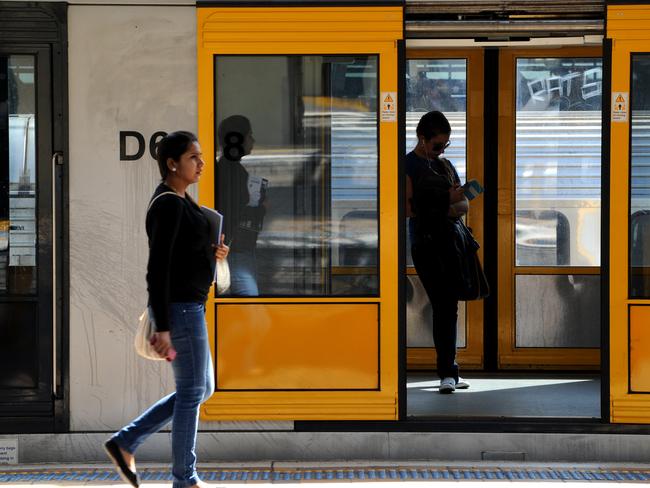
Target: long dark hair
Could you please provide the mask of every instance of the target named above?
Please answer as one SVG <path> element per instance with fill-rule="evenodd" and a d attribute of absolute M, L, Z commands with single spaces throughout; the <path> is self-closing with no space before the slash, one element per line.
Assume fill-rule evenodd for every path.
<path fill-rule="evenodd" d="M 157 145 L 156 153 L 158 165 L 162 180 L 165 180 L 169 174 L 170 171 L 167 165 L 167 160 L 170 158 L 175 161 L 179 161 L 180 157 L 187 151 L 191 144 L 198 141 L 197 137 L 192 133 L 187 131 L 175 131 L 164 136 Z"/>

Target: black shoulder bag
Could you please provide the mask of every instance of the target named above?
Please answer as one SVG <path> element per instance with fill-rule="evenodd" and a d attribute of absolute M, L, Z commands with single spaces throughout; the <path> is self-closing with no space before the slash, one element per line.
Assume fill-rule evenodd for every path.
<path fill-rule="evenodd" d="M 457 286 L 457 291 L 458 299 L 464 301 L 479 300 L 487 297 L 490 292 L 489 285 L 479 259 L 478 252 L 480 246 L 473 236 L 470 230 L 461 219 L 456 219 L 454 223 L 455 226 L 456 254 L 459 261 L 459 270 Z"/>

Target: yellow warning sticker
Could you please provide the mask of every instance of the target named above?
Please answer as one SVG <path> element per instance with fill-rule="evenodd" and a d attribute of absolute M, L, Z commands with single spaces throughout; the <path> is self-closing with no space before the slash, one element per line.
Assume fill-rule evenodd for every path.
<path fill-rule="evenodd" d="M 397 92 L 381 92 L 381 122 L 396 122 L 397 118 Z"/>
<path fill-rule="evenodd" d="M 612 95 L 611 118 L 611 122 L 628 122 L 629 97 L 629 92 L 613 92 Z"/>

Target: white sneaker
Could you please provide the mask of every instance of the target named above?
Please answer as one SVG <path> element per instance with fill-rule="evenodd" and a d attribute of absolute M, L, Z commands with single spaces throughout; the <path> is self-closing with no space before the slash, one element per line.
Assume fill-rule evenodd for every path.
<path fill-rule="evenodd" d="M 448 394 L 454 392 L 456 388 L 456 382 L 454 378 L 452 377 L 446 377 L 441 380 L 439 388 L 439 393 L 444 394 Z"/>
<path fill-rule="evenodd" d="M 468 381 L 461 377 L 459 377 L 459 379 L 455 386 L 456 386 L 457 389 L 467 389 L 470 387 L 470 383 Z"/>

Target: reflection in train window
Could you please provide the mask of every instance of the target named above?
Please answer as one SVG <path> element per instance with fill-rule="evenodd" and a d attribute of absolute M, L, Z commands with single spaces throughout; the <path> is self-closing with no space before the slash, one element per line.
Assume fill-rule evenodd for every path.
<path fill-rule="evenodd" d="M 528 261 L 533 262 L 538 266 L 568 266 L 570 262 L 570 234 L 569 221 L 563 213 L 555 210 L 518 210 L 516 214 L 517 222 L 517 231 L 516 242 L 518 255 L 525 256 Z"/>
<path fill-rule="evenodd" d="M 647 88 L 650 83 L 650 55 L 636 55 L 632 56 L 631 109 L 631 162 L 631 191 L 630 252 L 630 298 L 650 298 L 650 140 L 650 99 Z"/>
<path fill-rule="evenodd" d="M 378 61 L 376 56 L 216 56 L 215 61 L 215 125 L 217 132 L 215 179 L 215 205 L 225 216 L 226 242 L 230 244 L 231 296 L 366 296 L 378 294 L 378 232 L 377 209 L 378 175 Z"/>
<path fill-rule="evenodd" d="M 466 113 L 467 91 L 467 59 L 413 59 L 407 61 L 406 76 L 407 74 L 406 153 L 415 147 L 417 138 L 415 130 L 418 122 L 424 113 L 434 110 L 442 111 L 448 119 L 452 128 L 451 145 L 445 151 L 445 156 L 451 160 L 459 173 L 461 180 L 465 181 L 466 165 Z"/>
<path fill-rule="evenodd" d="M 0 58 L 0 94 L 0 106 L 8 110 L 0 116 L 0 294 L 24 295 L 36 293 L 36 171 L 35 166 L 36 144 L 36 115 L 35 58 L 30 55 L 13 55 Z"/>
<path fill-rule="evenodd" d="M 516 149 L 516 266 L 600 266 L 601 135 L 602 60 L 598 58 L 517 58 Z"/>
<path fill-rule="evenodd" d="M 516 323 L 515 343 L 517 348 L 594 348 L 600 346 L 600 275 L 559 274 L 557 275 L 519 275 L 515 277 Z"/>
<path fill-rule="evenodd" d="M 462 183 L 466 178 L 466 116 L 467 94 L 467 59 L 459 58 L 457 59 L 412 59 L 407 61 L 406 69 L 407 87 L 406 103 L 407 107 L 406 118 L 406 153 L 412 150 L 417 143 L 416 130 L 417 124 L 424 113 L 434 110 L 442 111 L 449 121 L 452 129 L 451 138 L 451 145 L 445 151 L 445 157 L 451 160 L 458 172 Z M 407 265 L 412 265 L 410 250 L 407 254 Z M 410 242 L 407 242 L 407 249 L 410 249 Z M 407 239 L 410 234 L 406 231 Z"/>

